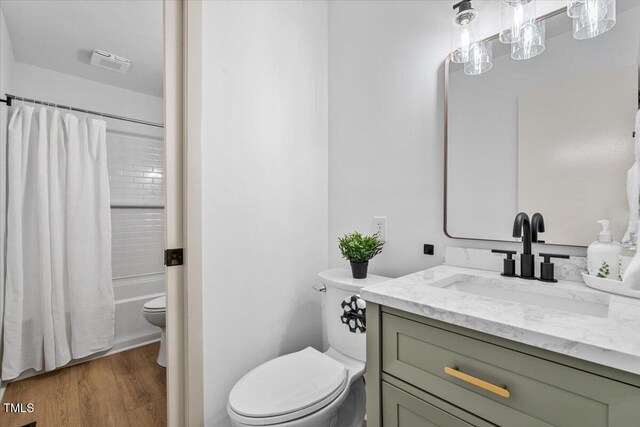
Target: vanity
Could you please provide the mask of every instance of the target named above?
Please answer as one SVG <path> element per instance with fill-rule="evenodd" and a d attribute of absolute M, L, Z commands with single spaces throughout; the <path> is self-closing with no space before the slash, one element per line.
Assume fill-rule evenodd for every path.
<path fill-rule="evenodd" d="M 640 300 L 612 295 L 588 288 L 579 282 L 561 280 L 553 284 L 503 277 L 498 272 L 444 265 L 365 288 L 360 295 L 367 301 L 367 410 L 369 427 L 466 426 L 531 426 L 628 427 L 640 425 Z"/>

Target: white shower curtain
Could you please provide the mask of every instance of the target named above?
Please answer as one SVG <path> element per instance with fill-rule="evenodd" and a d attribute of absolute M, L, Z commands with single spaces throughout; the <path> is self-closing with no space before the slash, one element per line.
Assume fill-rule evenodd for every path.
<path fill-rule="evenodd" d="M 13 379 L 27 369 L 52 370 L 69 362 L 112 347 L 114 339 L 114 301 L 111 271 L 111 230 L 109 184 L 106 154 L 105 121 L 88 118 L 80 119 L 70 113 L 20 106 L 13 111 L 9 122 L 6 154 L 7 170 L 6 260 L 3 337 L 2 380 Z"/>

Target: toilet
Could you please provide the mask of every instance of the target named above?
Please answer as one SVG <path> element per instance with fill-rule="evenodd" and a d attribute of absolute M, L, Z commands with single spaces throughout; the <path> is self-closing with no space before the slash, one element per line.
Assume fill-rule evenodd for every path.
<path fill-rule="evenodd" d="M 350 271 L 343 269 L 333 269 L 319 273 L 321 287 L 317 288 L 323 293 L 323 318 L 329 346 L 328 350 L 323 353 L 309 347 L 303 350 L 270 360 L 249 372 L 236 383 L 229 396 L 227 410 L 234 427 L 259 426 L 292 427 L 363 427 L 366 407 L 366 398 L 363 375 L 365 371 L 366 351 L 366 334 L 351 333 L 348 325 L 342 323 L 341 318 L 343 311 L 341 305 L 344 300 L 359 292 L 362 287 L 380 283 L 390 279 L 370 274 L 366 279 L 353 279 Z"/>
<path fill-rule="evenodd" d="M 161 332 L 160 347 L 157 362 L 161 366 L 166 367 L 165 344 L 166 310 L 166 298 L 163 294 L 163 296 L 153 299 L 145 303 L 142 310 L 144 318 L 151 324 L 160 328 Z"/>

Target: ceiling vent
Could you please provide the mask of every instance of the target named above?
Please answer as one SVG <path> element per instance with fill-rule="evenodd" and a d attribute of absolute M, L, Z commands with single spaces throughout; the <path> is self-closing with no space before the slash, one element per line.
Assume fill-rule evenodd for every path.
<path fill-rule="evenodd" d="M 122 73 L 126 73 L 129 69 L 131 65 L 130 60 L 99 49 L 94 49 L 91 58 L 91 64 L 98 67 L 116 72 Z"/>

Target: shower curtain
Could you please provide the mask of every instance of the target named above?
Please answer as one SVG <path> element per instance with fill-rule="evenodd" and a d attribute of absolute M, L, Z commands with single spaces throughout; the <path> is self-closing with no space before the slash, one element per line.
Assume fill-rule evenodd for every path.
<path fill-rule="evenodd" d="M 111 271 L 111 230 L 109 184 L 106 154 L 106 125 L 104 121 L 90 118 L 81 119 L 71 114 L 23 105 L 14 109 L 9 120 L 6 150 L 6 238 L 2 370 L 2 380 L 13 379 L 27 369 L 52 370 L 69 362 L 113 347 L 115 310 Z"/>

